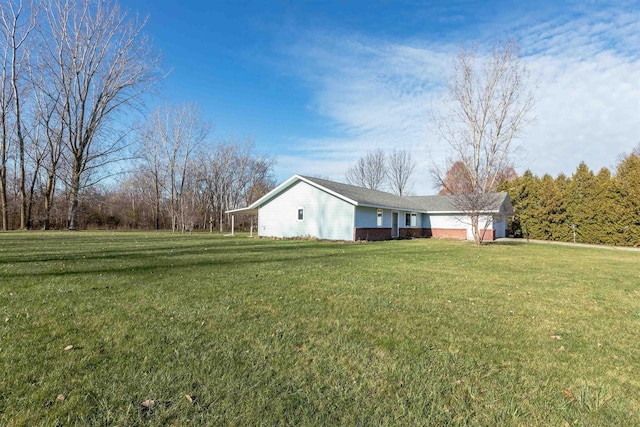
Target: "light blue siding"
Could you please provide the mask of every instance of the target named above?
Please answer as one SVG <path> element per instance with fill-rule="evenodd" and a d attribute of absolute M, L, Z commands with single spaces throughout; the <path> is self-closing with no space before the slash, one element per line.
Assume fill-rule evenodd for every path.
<path fill-rule="evenodd" d="M 356 228 L 377 228 L 377 208 L 367 207 L 356 207 L 356 216 L 355 223 Z M 399 218 L 399 228 L 421 228 L 423 221 L 423 214 L 417 213 L 416 216 L 416 227 L 406 227 L 406 214 L 410 214 L 413 212 L 398 210 L 383 209 L 383 224 L 378 228 L 391 228 L 392 224 L 392 212 L 398 212 Z"/>
<path fill-rule="evenodd" d="M 507 220 L 506 216 L 499 216 L 494 218 L 493 225 L 495 232 L 495 238 L 502 238 L 506 237 Z"/>
<path fill-rule="evenodd" d="M 258 232 L 260 236 L 269 237 L 300 237 L 309 236 L 331 240 L 354 240 L 354 206 L 303 181 L 300 181 L 260 208 L 258 222 Z M 303 221 L 298 221 L 298 212 L 300 208 L 304 209 L 304 217 Z"/>
<path fill-rule="evenodd" d="M 370 207 L 359 207 L 361 206 L 355 208 L 355 228 L 377 228 L 377 209 Z M 379 228 L 391 228 L 391 215 L 389 210 L 383 209 L 382 226 Z"/>

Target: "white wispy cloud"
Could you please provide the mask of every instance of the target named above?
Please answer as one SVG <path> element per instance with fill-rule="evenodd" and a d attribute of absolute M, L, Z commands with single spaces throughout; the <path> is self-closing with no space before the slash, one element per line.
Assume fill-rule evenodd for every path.
<path fill-rule="evenodd" d="M 296 172 L 321 175 L 341 181 L 348 166 L 369 149 L 412 148 L 417 163 L 415 191 L 422 194 L 434 191 L 428 173 L 431 163 L 444 160 L 444 149 L 429 129 L 429 121 L 445 76 L 449 73 L 460 43 L 440 44 L 413 39 L 410 43 L 391 42 L 353 34 L 316 33 L 304 35 L 287 50 L 297 78 L 307 83 L 314 96 L 308 108 L 329 120 L 332 138 L 306 138 L 303 134 L 295 138 L 295 149 L 279 157 L 279 168 L 287 174 Z M 640 142 L 640 23 L 632 9 L 621 7 L 533 23 L 521 20 L 510 30 L 521 43 L 526 63 L 537 82 L 535 119 L 521 142 L 526 154 L 521 158 L 521 169 L 529 168 L 536 174 L 572 173 L 582 160 L 594 169 L 614 165 L 618 156 Z M 492 34 L 481 34 L 478 39 L 489 40 Z"/>

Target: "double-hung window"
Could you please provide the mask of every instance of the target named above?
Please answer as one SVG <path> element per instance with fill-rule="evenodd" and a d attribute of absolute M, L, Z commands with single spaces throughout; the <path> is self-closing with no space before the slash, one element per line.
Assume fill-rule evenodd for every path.
<path fill-rule="evenodd" d="M 406 213 L 405 220 L 405 226 L 408 227 L 416 227 L 417 225 L 417 214 L 413 212 L 411 213 Z"/>

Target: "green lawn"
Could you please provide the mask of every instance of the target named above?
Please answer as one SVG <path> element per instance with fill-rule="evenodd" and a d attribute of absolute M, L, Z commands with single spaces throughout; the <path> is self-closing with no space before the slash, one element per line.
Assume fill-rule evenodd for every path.
<path fill-rule="evenodd" d="M 534 244 L 494 244 L 479 248 L 467 243 L 430 239 L 357 244 L 220 237 L 202 234 L 78 232 L 26 233 L 0 233 L 0 425 L 493 425 L 640 425 L 640 253 Z"/>

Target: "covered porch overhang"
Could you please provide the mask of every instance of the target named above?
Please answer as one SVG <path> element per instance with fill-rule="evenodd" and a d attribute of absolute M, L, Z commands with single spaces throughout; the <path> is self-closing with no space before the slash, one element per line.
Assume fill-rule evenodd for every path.
<path fill-rule="evenodd" d="M 231 214 L 231 236 L 235 236 L 235 214 L 240 214 L 251 215 L 250 230 L 250 237 L 253 237 L 253 216 L 258 216 L 258 208 L 247 207 L 245 208 L 235 209 L 226 211 L 227 214 Z"/>

